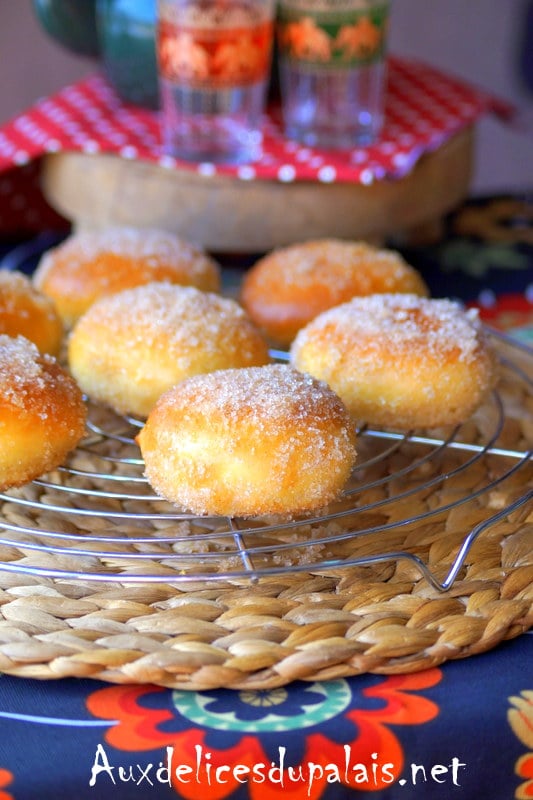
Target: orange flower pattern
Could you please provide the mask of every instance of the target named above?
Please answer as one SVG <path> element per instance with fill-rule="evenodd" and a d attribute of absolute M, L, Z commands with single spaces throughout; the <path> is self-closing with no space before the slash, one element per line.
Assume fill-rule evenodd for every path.
<path fill-rule="evenodd" d="M 355 59 L 369 59 L 377 52 L 381 44 L 383 33 L 382 29 L 376 25 L 367 17 L 361 17 L 357 23 L 353 25 L 346 25 L 340 28 L 334 42 L 334 48 L 342 52 L 343 58 L 348 60 Z"/>
<path fill-rule="evenodd" d="M 87 709 L 94 717 L 115 721 L 105 734 L 106 744 L 120 751 L 145 751 L 172 748 L 173 764 L 196 765 L 195 779 L 185 783 L 176 775 L 171 779 L 174 790 L 183 800 L 223 800 L 242 787 L 236 771 L 252 774 L 257 765 L 265 765 L 264 781 L 248 781 L 249 800 L 278 800 L 289 797 L 293 800 L 318 800 L 327 789 L 332 765 L 339 765 L 338 783 L 353 789 L 375 791 L 386 788 L 401 777 L 405 759 L 397 731 L 398 726 L 424 725 L 439 716 L 439 706 L 424 696 L 424 691 L 439 684 L 443 673 L 436 667 L 416 674 L 374 679 L 355 699 L 346 680 L 312 684 L 293 684 L 289 690 L 231 692 L 215 691 L 170 693 L 155 686 L 111 686 L 96 691 L 87 698 Z M 302 778 L 281 783 L 277 772 L 272 778 L 269 769 L 285 736 L 288 743 L 286 768 Z M 224 782 L 218 783 L 209 776 L 218 768 L 224 770 Z M 207 754 L 209 770 L 198 767 L 198 753 Z M 311 783 L 305 778 L 308 764 L 315 766 L 315 779 Z M 291 734 L 303 726 L 306 736 L 294 738 Z M 380 753 L 381 765 L 376 764 L 376 753 Z"/>
<path fill-rule="evenodd" d="M 281 8 L 278 30 L 278 39 L 281 52 L 291 60 L 314 65 L 350 66 L 375 62 L 383 57 L 387 37 L 388 21 L 388 10 L 386 6 L 380 7 L 371 12 L 337 12 L 317 11 L 309 9 L 303 14 L 296 8 L 292 9 L 290 5 Z"/>
<path fill-rule="evenodd" d="M 261 21 L 253 26 L 233 28 L 221 27 L 215 31 L 196 27 L 183 27 L 164 22 L 160 26 L 158 34 L 158 55 L 161 72 L 167 79 L 193 87 L 206 88 L 215 88 L 247 85 L 266 80 L 270 66 L 273 22 L 269 21 Z"/>
<path fill-rule="evenodd" d="M 533 305 L 531 299 L 525 293 L 511 292 L 501 296 L 496 304 L 487 306 L 481 305 L 476 301 L 469 304 L 479 309 L 480 318 L 487 324 L 499 330 L 506 331 L 513 330 L 516 335 L 523 332 L 523 338 L 531 344 L 533 340 L 533 329 L 531 323 L 533 311 Z"/>
<path fill-rule="evenodd" d="M 515 794 L 516 800 L 531 800 L 533 796 L 533 691 L 522 691 L 520 696 L 510 697 L 509 700 L 513 707 L 508 712 L 508 720 L 511 727 L 516 736 L 529 750 L 518 759 L 515 768 L 516 774 L 525 781 L 520 786 Z"/>
<path fill-rule="evenodd" d="M 332 51 L 332 42 L 326 31 L 322 30 L 311 17 L 304 17 L 300 21 L 287 24 L 282 30 L 281 37 L 282 44 L 296 59 L 326 62 L 330 60 Z"/>
<path fill-rule="evenodd" d="M 186 32 L 176 32 L 175 36 L 164 36 L 161 41 L 160 50 L 160 57 L 166 75 L 170 77 L 175 76 L 186 82 L 203 81 L 209 77 L 209 59 L 207 51 L 196 43 L 193 36 Z"/>
<path fill-rule="evenodd" d="M 12 783 L 13 779 L 12 773 L 7 770 L 0 768 L 0 800 L 14 800 L 12 794 L 4 790 Z"/>
<path fill-rule="evenodd" d="M 212 59 L 212 69 L 215 74 L 222 75 L 230 81 L 241 82 L 251 80 L 252 76 L 262 76 L 264 72 L 264 55 L 260 47 L 258 47 L 252 35 L 246 33 L 237 41 L 230 41 L 224 42 L 217 47 Z"/>

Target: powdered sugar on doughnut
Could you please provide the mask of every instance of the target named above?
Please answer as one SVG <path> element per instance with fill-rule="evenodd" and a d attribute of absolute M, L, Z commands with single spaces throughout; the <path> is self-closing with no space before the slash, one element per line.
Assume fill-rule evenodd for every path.
<path fill-rule="evenodd" d="M 145 461 L 147 478 L 157 492 L 179 506 L 200 514 L 221 514 L 233 516 L 251 516 L 270 513 L 291 514 L 319 507 L 338 497 L 348 478 L 355 459 L 355 432 L 347 411 L 337 396 L 324 384 L 285 365 L 223 370 L 191 378 L 172 388 L 159 399 L 138 439 Z"/>
<path fill-rule="evenodd" d="M 47 363 L 52 363 L 53 359 L 47 356 L 40 358 L 38 349 L 35 345 L 22 337 L 13 338 L 6 335 L 0 335 L 0 397 L 12 404 L 22 408 L 31 402 L 31 394 L 34 389 L 43 390 L 49 378 L 42 366 Z"/>
<path fill-rule="evenodd" d="M 325 381 L 343 400 L 357 422 L 405 430 L 454 425 L 465 421 L 481 403 L 495 380 L 494 357 L 475 310 L 465 310 L 459 303 L 445 299 L 430 299 L 408 294 L 381 294 L 353 300 L 322 313 L 301 330 L 291 346 L 290 361 L 295 367 Z"/>
<path fill-rule="evenodd" d="M 187 265 L 192 274 L 200 274 L 205 267 L 205 262 L 213 262 L 201 249 L 173 234 L 159 229 L 141 229 L 129 227 L 114 227 L 95 231 L 83 231 L 69 237 L 56 248 L 44 255 L 39 268 L 39 279 L 43 280 L 55 259 L 55 251 L 60 250 L 62 257 L 69 260 L 71 269 L 76 269 L 106 253 L 112 253 L 130 259 L 142 260 L 146 266 L 154 268 L 174 262 Z"/>
<path fill-rule="evenodd" d="M 179 393 L 170 392 L 166 397 L 166 401 L 170 406 L 182 403 L 185 396 L 201 404 L 203 408 L 217 412 L 223 411 L 227 424 L 234 425 L 244 418 L 251 419 L 261 427 L 268 429 L 272 422 L 279 422 L 286 414 L 290 415 L 290 422 L 305 420 L 311 425 L 320 426 L 324 413 L 333 414 L 339 419 L 343 416 L 344 410 L 337 397 L 324 383 L 281 364 L 265 367 L 253 367 L 245 369 L 216 371 L 208 375 L 196 376 L 188 380 Z"/>
<path fill-rule="evenodd" d="M 129 334 L 132 345 L 144 343 L 164 341 L 165 347 L 175 347 L 175 355 L 179 360 L 180 354 L 200 348 L 213 354 L 230 344 L 237 329 L 252 332 L 253 328 L 244 311 L 234 300 L 188 287 L 163 282 L 149 284 L 143 287 L 124 291 L 103 299 L 94 305 L 89 312 L 91 322 L 104 326 L 110 334 L 123 331 L 125 323 L 129 323 Z M 231 347 L 246 352 L 250 344 L 246 336 L 241 336 Z"/>
<path fill-rule="evenodd" d="M 459 303 L 446 299 L 430 299 L 408 294 L 383 294 L 354 299 L 324 313 L 314 320 L 308 332 L 304 330 L 300 332 L 294 344 L 294 351 L 303 346 L 309 335 L 325 334 L 334 328 L 336 336 L 350 340 L 356 335 L 371 343 L 378 336 L 382 342 L 385 337 L 390 350 L 398 351 L 406 347 L 422 349 L 431 355 L 445 354 L 453 351 L 462 360 L 470 360 L 475 357 L 479 344 L 481 332 L 477 309 L 465 310 Z"/>
<path fill-rule="evenodd" d="M 265 258 L 280 259 L 283 271 L 283 279 L 287 285 L 300 286 L 304 283 L 315 282 L 321 278 L 326 282 L 334 284 L 338 281 L 357 281 L 361 294 L 365 294 L 378 279 L 384 281 L 384 288 L 393 288 L 412 270 L 399 254 L 393 251 L 374 248 L 365 243 L 357 242 L 353 243 L 327 239 L 290 247 L 276 251 Z"/>

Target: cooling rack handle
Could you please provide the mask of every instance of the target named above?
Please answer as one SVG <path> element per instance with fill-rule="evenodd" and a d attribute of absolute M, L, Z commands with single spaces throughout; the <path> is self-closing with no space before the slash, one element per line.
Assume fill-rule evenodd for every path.
<path fill-rule="evenodd" d="M 476 525 L 465 538 L 452 566 L 445 579 L 442 583 L 438 582 L 429 572 L 423 561 L 421 568 L 426 578 L 431 584 L 435 588 L 443 592 L 448 590 L 454 582 L 460 570 L 463 565 L 467 555 L 477 537 L 485 530 L 506 517 L 522 506 L 533 500 L 533 489 L 530 489 L 523 495 L 496 513 Z"/>

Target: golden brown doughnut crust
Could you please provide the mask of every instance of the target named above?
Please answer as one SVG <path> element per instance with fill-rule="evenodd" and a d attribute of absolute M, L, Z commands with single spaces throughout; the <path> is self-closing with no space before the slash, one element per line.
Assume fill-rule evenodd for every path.
<path fill-rule="evenodd" d="M 172 233 L 156 229 L 139 229 L 127 227 L 113 227 L 101 230 L 74 233 L 58 246 L 47 251 L 42 257 L 34 274 L 34 285 L 54 301 L 65 325 L 69 327 L 100 297 L 150 282 L 166 281 L 182 285 L 191 285 L 205 291 L 218 292 L 220 288 L 220 266 L 203 251 Z"/>
<path fill-rule="evenodd" d="M 428 299 L 412 295 L 392 294 L 357 298 L 321 314 L 298 334 L 291 348 L 290 359 L 293 366 L 327 382 L 341 397 L 357 422 L 403 430 L 437 427 L 457 424 L 467 419 L 479 405 L 494 382 L 494 360 L 475 309 L 466 311 L 457 303 L 444 299 Z"/>
<path fill-rule="evenodd" d="M 355 296 L 364 296 L 375 293 L 405 292 L 427 296 L 428 289 L 418 272 L 404 261 L 398 252 L 376 248 L 367 243 L 332 239 L 320 239 L 306 242 L 275 250 L 258 261 L 244 276 L 241 292 L 241 301 L 251 318 L 272 341 L 284 346 L 289 345 L 298 331 L 321 312 L 347 301 Z"/>
<path fill-rule="evenodd" d="M 153 283 L 105 297 L 96 302 L 76 324 L 69 337 L 68 356 L 71 371 L 83 390 L 89 397 L 107 404 L 120 413 L 128 412 L 143 417 L 147 415 L 160 395 L 174 384 L 189 376 L 218 369 L 265 364 L 271 362 L 267 344 L 240 306 L 233 300 L 211 293 L 202 292 L 195 288 L 162 283 Z"/>
<path fill-rule="evenodd" d="M 345 408 L 339 399 L 327 386 L 284 365 L 275 364 L 261 367 L 219 371 L 191 378 L 172 388 L 160 398 L 137 438 L 145 461 L 147 479 L 160 496 L 195 514 L 239 516 L 247 517 L 264 514 L 292 514 L 308 511 L 325 505 L 340 494 L 348 479 L 355 460 L 355 432 Z"/>
<path fill-rule="evenodd" d="M 85 433 L 86 410 L 80 390 L 74 381 L 50 355 L 41 355 L 34 344 L 21 336 L 15 338 L 0 334 L 0 490 L 24 484 L 61 465 L 69 451 L 76 446 Z"/>
<path fill-rule="evenodd" d="M 63 338 L 63 324 L 51 300 L 35 288 L 29 278 L 22 273 L 14 271 L 0 270 L 0 334 L 4 334 L 14 337 L 21 335 L 34 342 L 37 346 L 41 353 L 48 353 L 55 356 L 59 354 Z"/>

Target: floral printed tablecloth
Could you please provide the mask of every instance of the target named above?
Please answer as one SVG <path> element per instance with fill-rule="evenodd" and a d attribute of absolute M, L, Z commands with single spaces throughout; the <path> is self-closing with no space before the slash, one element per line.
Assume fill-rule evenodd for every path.
<path fill-rule="evenodd" d="M 275 800 L 279 798 L 326 800 L 365 796 L 383 800 L 465 800 L 527 799 L 533 796 L 533 633 L 528 633 L 487 653 L 410 675 L 389 677 L 369 675 L 327 682 L 299 683 L 269 691 L 224 691 L 183 692 L 138 685 L 118 686 L 76 679 L 42 682 L 4 676 L 0 678 L 0 800 L 113 798 L 119 800 L 150 797 L 213 800 Z"/>

